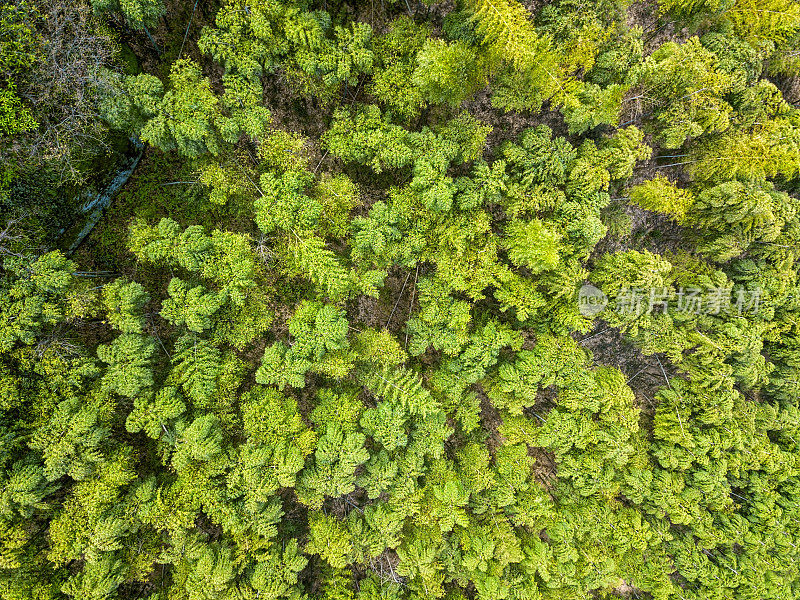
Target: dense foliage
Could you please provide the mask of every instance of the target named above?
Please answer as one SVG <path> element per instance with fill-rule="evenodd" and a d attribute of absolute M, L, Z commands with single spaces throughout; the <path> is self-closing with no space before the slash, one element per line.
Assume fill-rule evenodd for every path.
<path fill-rule="evenodd" d="M 794 0 L 613 0 L 524 3 L 514 0 L 404 1 L 221 0 L 213 3 L 163 3 L 159 0 L 0 0 L 0 599 L 337 600 L 557 600 L 622 597 L 685 600 L 789 600 L 800 596 L 800 51 L 800 5 Z M 83 243 L 85 198 L 109 185 L 130 138 L 146 143 L 145 157 Z"/>

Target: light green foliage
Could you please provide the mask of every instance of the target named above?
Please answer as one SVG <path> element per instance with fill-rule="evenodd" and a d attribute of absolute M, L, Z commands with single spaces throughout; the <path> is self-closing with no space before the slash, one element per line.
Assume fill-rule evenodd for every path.
<path fill-rule="evenodd" d="M 211 342 L 192 334 L 185 334 L 176 341 L 172 357 L 172 361 L 175 366 L 173 372 L 178 381 L 186 392 L 188 397 L 196 404 L 200 404 L 211 397 L 217 389 L 217 379 L 222 367 L 222 358 L 219 349 Z"/>
<path fill-rule="evenodd" d="M 167 426 L 184 413 L 186 406 L 177 390 L 173 387 L 164 387 L 156 393 L 154 397 L 149 399 L 145 396 L 139 396 L 134 401 L 134 408 L 128 415 L 126 422 L 126 429 L 131 433 L 142 431 L 152 439 L 159 439 L 163 433 L 169 433 Z"/>
<path fill-rule="evenodd" d="M 672 269 L 672 265 L 662 258 L 647 251 L 641 252 L 633 250 L 617 253 L 610 253 L 604 256 L 593 272 L 593 279 L 608 293 L 615 295 L 622 289 L 626 287 L 636 287 L 644 289 L 663 287 L 666 283 L 666 277 Z"/>
<path fill-rule="evenodd" d="M 675 0 L 666 0 L 661 9 L 683 19 L 694 21 L 705 19 L 710 19 L 717 22 L 720 29 L 732 28 L 736 35 L 754 46 L 781 43 L 792 37 L 800 26 L 800 10 L 795 3 L 785 0 L 761 0 L 757 2 L 752 0 L 738 0 L 730 2 L 721 2 L 717 0 L 707 0 L 687 2 L 679 2 Z"/>
<path fill-rule="evenodd" d="M 577 490 L 584 495 L 602 494 L 611 497 L 617 493 L 621 484 L 619 474 L 634 456 L 636 451 L 634 436 L 637 432 L 638 412 L 633 406 L 633 394 L 625 384 L 625 378 L 617 369 L 603 368 L 566 381 L 560 391 L 560 407 L 549 413 L 537 437 L 537 444 L 550 448 L 554 451 L 559 462 L 559 470 L 564 477 L 571 478 Z"/>
<path fill-rule="evenodd" d="M 328 248 L 322 239 L 313 235 L 305 239 L 296 235 L 289 239 L 291 261 L 289 266 L 292 274 L 304 277 L 322 288 L 332 301 L 340 301 L 352 293 L 356 287 L 354 273 L 346 268 L 337 254 Z M 368 280 L 363 287 L 366 294 L 375 295 L 374 287 Z"/>
<path fill-rule="evenodd" d="M 218 100 L 211 90 L 209 81 L 202 78 L 198 67 L 188 61 L 175 63 L 170 74 L 170 87 L 164 95 L 153 118 L 145 124 L 140 133 L 141 139 L 166 150 L 178 149 L 189 156 L 197 156 L 206 152 L 218 154 L 221 150 L 219 137 L 213 126 L 213 119 L 216 112 Z"/>
<path fill-rule="evenodd" d="M 5 277 L 0 292 L 0 349 L 7 352 L 18 342 L 31 345 L 42 328 L 55 325 L 68 315 L 67 293 L 74 289 L 76 283 L 72 273 L 75 269 L 75 264 L 68 260 L 57 250 L 38 257 L 34 262 L 14 257 L 6 260 L 4 268 L 12 274 L 17 274 L 16 278 Z"/>
<path fill-rule="evenodd" d="M 174 150 L 188 157 L 196 157 L 206 154 L 218 155 L 223 152 L 224 144 L 234 144 L 243 133 L 256 138 L 263 133 L 269 121 L 269 113 L 260 104 L 260 94 L 258 89 L 235 77 L 226 78 L 226 94 L 221 97 L 212 92 L 210 80 L 202 76 L 200 68 L 187 58 L 173 63 L 166 89 L 158 79 L 148 74 L 126 77 L 121 84 L 122 90 L 116 90 L 103 100 L 103 116 L 116 128 L 137 131 L 140 138 L 166 151 Z"/>
<path fill-rule="evenodd" d="M 129 46 L 139 56 L 143 74 L 123 77 L 112 60 L 86 61 L 103 35 L 87 3 L 40 3 L 47 20 L 21 0 L 0 8 L 0 154 L 13 158 L 2 175 L 0 246 L 0 598 L 12 600 L 108 599 L 199 600 L 575 600 L 625 597 L 661 600 L 781 600 L 800 597 L 800 409 L 800 200 L 800 123 L 791 78 L 797 72 L 798 8 L 787 0 L 662 0 L 658 22 L 635 28 L 650 5 L 621 2 L 474 0 L 428 7 L 395 0 L 382 3 L 228 0 L 213 6 L 167 3 L 164 23 L 155 2 L 95 0 L 95 7 L 127 15 L 129 29 L 148 26 Z M 74 139 L 106 144 L 109 152 L 85 164 L 88 185 L 104 187 L 113 176 L 119 144 L 101 135 L 70 91 L 76 79 L 89 82 L 83 102 L 101 105 L 109 125 L 151 143 L 134 172 L 85 241 L 68 256 L 49 248 L 70 247 L 80 200 L 26 155 L 30 138 L 54 135 L 48 108 L 29 106 L 38 128 L 25 116 L 28 99 L 50 94 L 78 121 Z"/>
<path fill-rule="evenodd" d="M 103 600 L 111 596 L 124 580 L 124 562 L 119 558 L 108 552 L 99 562 L 89 562 L 84 569 L 77 574 L 72 576 L 64 585 L 61 591 L 71 598 L 85 598 L 93 600 Z"/>
<path fill-rule="evenodd" d="M 156 341 L 149 336 L 135 333 L 123 333 L 114 339 L 112 343 L 98 346 L 96 356 L 109 365 L 102 381 L 104 389 L 113 391 L 123 396 L 134 397 L 151 388 L 153 384 L 152 360 L 156 353 Z"/>
<path fill-rule="evenodd" d="M 210 461 L 218 457 L 222 452 L 223 437 L 219 425 L 219 420 L 213 415 L 201 415 L 189 423 L 181 421 L 176 428 L 178 433 L 175 445 L 175 451 L 171 460 L 172 464 L 177 471 L 189 472 L 188 469 L 198 467 L 200 463 Z"/>
<path fill-rule="evenodd" d="M 369 43 L 372 33 L 371 27 L 367 24 L 352 22 L 349 27 L 335 26 L 334 31 L 334 40 L 327 43 L 323 42 L 318 48 L 306 47 L 297 54 L 296 59 L 298 66 L 308 75 L 321 73 L 322 84 L 328 88 L 332 88 L 342 82 L 355 87 L 358 83 L 358 74 L 371 72 L 374 59 L 373 53 L 369 47 Z"/>
<path fill-rule="evenodd" d="M 336 422 L 329 424 L 318 441 L 311 465 L 304 469 L 297 486 L 298 500 L 312 509 L 320 509 L 326 496 L 336 498 L 355 491 L 355 469 L 369 458 L 369 453 L 364 447 L 365 438 L 363 434 L 356 432 L 345 433 Z"/>
<path fill-rule="evenodd" d="M 731 108 L 724 98 L 731 88 L 732 82 L 730 75 L 718 69 L 716 56 L 704 48 L 697 37 L 693 37 L 682 44 L 667 42 L 655 52 L 638 68 L 633 71 L 631 77 L 638 87 L 638 99 L 646 110 L 653 112 L 653 117 L 660 139 L 666 148 L 676 148 L 681 146 L 687 137 L 694 138 L 704 133 L 721 132 L 729 128 Z"/>
<path fill-rule="evenodd" d="M 308 561 L 299 551 L 297 541 L 290 540 L 280 554 L 276 549 L 270 554 L 268 559 L 259 561 L 254 570 L 252 581 L 253 588 L 258 591 L 265 600 L 275 600 L 286 597 L 294 598 L 300 594 L 296 586 L 298 581 L 299 572 L 303 570 Z"/>
<path fill-rule="evenodd" d="M 422 354 L 430 346 L 449 355 L 456 355 L 467 341 L 467 328 L 471 319 L 469 302 L 458 300 L 447 294 L 447 289 L 439 279 L 425 279 L 418 283 L 421 311 L 407 323 L 407 330 L 411 337 L 409 352 L 413 355 Z"/>
<path fill-rule="evenodd" d="M 506 243 L 510 259 L 513 264 L 526 267 L 534 274 L 547 270 L 551 270 L 557 267 L 559 262 L 558 247 L 560 240 L 560 235 L 556 232 L 548 230 L 541 221 L 535 219 L 528 222 L 520 221 L 513 221 L 508 228 Z"/>
<path fill-rule="evenodd" d="M 43 428 L 39 428 L 30 442 L 30 447 L 43 453 L 44 467 L 43 473 L 49 482 L 66 475 L 76 480 L 84 479 L 92 473 L 96 465 L 103 461 L 102 444 L 111 433 L 107 425 L 108 408 L 100 400 L 84 405 L 77 399 L 61 401 Z"/>
<path fill-rule="evenodd" d="M 108 320 L 111 325 L 123 333 L 140 333 L 144 327 L 145 319 L 142 313 L 144 307 L 150 300 L 149 296 L 142 286 L 135 282 L 125 283 L 124 279 L 118 279 L 103 289 L 103 297 L 108 313 Z"/>
<path fill-rule="evenodd" d="M 632 188 L 629 192 L 631 202 L 647 210 L 664 213 L 681 222 L 692 208 L 694 197 L 690 191 L 679 187 L 661 174 L 654 178 L 646 181 Z"/>
<path fill-rule="evenodd" d="M 322 208 L 318 220 L 319 226 L 323 234 L 335 238 L 345 238 L 349 232 L 350 222 L 350 211 L 355 207 L 360 204 L 359 191 L 358 187 L 346 175 L 328 176 L 323 175 L 315 188 L 314 195 Z"/>
<path fill-rule="evenodd" d="M 641 62 L 643 52 L 642 27 L 632 27 L 622 31 L 618 31 L 600 41 L 598 51 L 591 69 L 587 74 L 586 79 L 591 82 L 601 85 L 623 84 L 626 80 L 630 69 Z"/>
<path fill-rule="evenodd" d="M 282 389 L 287 385 L 300 388 L 305 387 L 305 375 L 312 366 L 310 361 L 301 357 L 295 358 L 288 347 L 283 342 L 278 342 L 266 348 L 256 375 L 256 381 L 262 384 L 275 385 Z"/>
<path fill-rule="evenodd" d="M 488 379 L 487 392 L 495 405 L 514 415 L 522 414 L 523 408 L 534 405 L 539 390 L 554 385 L 562 385 L 572 377 L 586 362 L 586 354 L 570 338 L 547 336 L 537 340 L 536 346 L 531 350 L 521 350 L 514 361 L 501 364 L 496 375 Z"/>
<path fill-rule="evenodd" d="M 391 125 L 382 118 L 380 109 L 375 106 L 367 106 L 351 115 L 348 111 L 340 110 L 335 113 L 332 126 L 326 133 L 323 139 L 329 150 L 335 155 L 346 161 L 352 161 L 371 166 L 378 173 L 388 168 L 399 168 L 409 166 L 417 156 L 412 144 L 417 136 L 398 126 Z"/>
<path fill-rule="evenodd" d="M 333 517 L 316 512 L 309 519 L 309 541 L 306 547 L 306 551 L 311 554 L 317 554 L 333 568 L 344 568 L 347 564 L 346 557 L 349 553 L 352 543 L 352 539 L 346 528 Z"/>
<path fill-rule="evenodd" d="M 564 68 L 566 72 L 574 72 L 578 70 L 589 71 L 594 65 L 600 45 L 605 39 L 618 32 L 605 29 L 604 24 L 618 18 L 619 8 L 613 2 L 600 2 L 590 6 L 571 0 L 561 0 L 544 7 L 536 16 L 536 21 L 539 31 L 548 33 L 563 54 Z"/>
<path fill-rule="evenodd" d="M 506 144 L 502 149 L 504 157 L 509 164 L 509 169 L 512 174 L 519 178 L 520 182 L 527 187 L 532 187 L 538 183 L 544 183 L 563 184 L 576 155 L 574 148 L 563 138 L 552 139 L 552 130 L 543 124 L 537 127 L 525 130 L 517 143 Z"/>
<path fill-rule="evenodd" d="M 587 158 L 596 156 L 600 164 L 607 169 L 612 180 L 623 180 L 632 177 L 637 161 L 650 158 L 653 150 L 643 142 L 644 132 L 634 126 L 630 126 L 624 129 L 617 130 L 613 136 L 603 138 L 596 144 L 599 150 L 596 154 L 590 150 L 588 157 L 584 151 L 587 145 L 581 145 L 580 158 Z"/>
<path fill-rule="evenodd" d="M 29 107 L 24 104 L 17 91 L 17 80 L 40 58 L 38 49 L 39 41 L 35 26 L 40 16 L 34 4 L 23 2 L 5 3 L 0 9 L 0 135 L 11 136 L 36 128 L 37 124 Z"/>
<path fill-rule="evenodd" d="M 759 180 L 780 175 L 784 177 L 793 177 L 800 169 L 800 135 L 796 126 L 784 119 L 775 119 L 762 124 L 757 124 L 749 131 L 731 131 L 725 135 L 701 141 L 690 154 L 691 161 L 688 167 L 690 174 L 697 180 L 704 182 L 721 182 L 732 179 L 747 180 Z"/>
<path fill-rule="evenodd" d="M 226 3 L 218 12 L 216 18 L 216 27 L 205 28 L 199 42 L 200 50 L 210 54 L 230 72 L 238 73 L 248 78 L 261 74 L 266 69 L 274 67 L 279 59 L 288 49 L 286 20 L 297 13 L 281 3 L 259 2 L 246 10 L 243 2 L 235 1 Z M 294 23 L 293 30 L 300 34 L 299 40 L 311 41 L 318 37 L 321 25 L 317 14 L 307 14 L 298 22 Z"/>
<path fill-rule="evenodd" d="M 365 385 L 377 396 L 383 397 L 385 401 L 399 404 L 409 413 L 425 416 L 437 410 L 436 404 L 428 391 L 422 386 L 418 376 L 414 372 L 400 368 L 395 369 L 385 368 L 371 372 L 364 376 Z"/>
<path fill-rule="evenodd" d="M 416 56 L 429 34 L 429 27 L 424 24 L 418 24 L 404 15 L 393 21 L 388 32 L 373 39 L 373 46 L 381 65 L 373 74 L 370 90 L 373 95 L 386 105 L 389 110 L 407 121 L 416 116 L 424 105 L 424 101 L 421 90 L 414 82 L 413 77 Z"/>
<path fill-rule="evenodd" d="M 237 0 L 232 0 L 225 4 L 216 16 L 216 27 L 205 28 L 199 42 L 199 47 L 225 66 L 227 73 L 240 76 L 248 80 L 273 69 L 281 62 L 285 63 L 290 80 L 300 91 L 330 99 L 343 82 L 355 87 L 361 74 L 371 72 L 375 55 L 369 47 L 373 29 L 366 23 L 352 22 L 347 26 L 333 25 L 329 13 L 322 11 L 304 11 L 291 4 L 264 2 L 246 5 Z"/>
<path fill-rule="evenodd" d="M 388 330 L 367 329 L 357 334 L 353 342 L 353 349 L 360 361 L 367 361 L 379 365 L 396 365 L 405 362 L 407 355 L 404 349 Z"/>
<path fill-rule="evenodd" d="M 278 129 L 270 131 L 268 136 L 260 141 L 258 148 L 258 158 L 263 167 L 279 173 L 287 171 L 303 171 L 308 170 L 308 156 L 304 149 L 308 139 L 299 134 Z"/>
<path fill-rule="evenodd" d="M 331 305 L 326 305 L 316 302 L 305 302 L 299 306 L 288 323 L 288 330 L 293 339 L 291 348 L 280 342 L 267 348 L 256 376 L 259 383 L 278 385 L 281 389 L 288 384 L 294 387 L 303 387 L 305 372 L 312 370 L 335 377 L 345 377 L 352 363 L 346 352 L 349 347 L 347 336 L 348 325 L 344 314 Z"/>
<path fill-rule="evenodd" d="M 292 349 L 297 356 L 305 356 L 316 362 L 320 361 L 326 354 L 347 348 L 347 320 L 343 312 L 330 305 L 323 305 L 319 303 L 308 302 L 300 305 L 288 323 L 289 334 L 294 338 Z"/>
<path fill-rule="evenodd" d="M 313 452 L 317 436 L 303 424 L 295 400 L 285 398 L 275 390 L 258 386 L 244 396 L 242 407 L 244 429 L 248 441 L 238 449 L 239 463 L 229 481 L 230 487 L 246 499 L 250 511 L 258 512 L 262 506 L 270 501 L 277 490 L 284 487 L 295 487 L 297 473 L 304 467 L 304 458 Z"/>
<path fill-rule="evenodd" d="M 36 510 L 47 508 L 47 502 L 43 499 L 55 490 L 48 485 L 44 470 L 40 465 L 18 461 L 4 471 L 4 489 L 0 501 L 0 515 L 5 520 L 10 520 L 17 514 L 24 518 L 30 518 Z"/>
<path fill-rule="evenodd" d="M 3 135 L 12 136 L 22 132 L 33 130 L 38 125 L 31 112 L 27 107 L 23 105 L 22 101 L 16 93 L 16 85 L 12 82 L 7 84 L 5 89 L 0 90 L 0 131 Z"/>
<path fill-rule="evenodd" d="M 189 283 L 174 277 L 170 282 L 168 288 L 169 298 L 165 299 L 162 305 L 161 315 L 175 326 L 184 326 L 192 332 L 200 333 L 212 327 L 212 318 L 214 314 L 226 301 L 225 295 L 206 291 L 203 286 L 190 287 Z"/>
<path fill-rule="evenodd" d="M 236 588 L 234 582 L 237 575 L 237 568 L 233 558 L 231 549 L 225 545 L 204 543 L 200 540 L 188 545 L 188 550 L 179 565 L 185 590 L 190 600 L 203 600 L 210 597 L 225 598 L 232 598 Z"/>
<path fill-rule="evenodd" d="M 254 287 L 257 270 L 254 254 L 246 236 L 226 231 L 214 230 L 210 236 L 206 235 L 202 226 L 191 226 L 182 231 L 175 221 L 165 218 L 152 228 L 142 221 L 136 221 L 132 224 L 129 245 L 132 252 L 139 258 L 155 264 L 179 266 L 216 284 L 220 289 L 217 300 L 227 297 L 235 306 L 242 306 L 249 290 Z M 175 282 L 176 291 L 184 285 Z"/>
<path fill-rule="evenodd" d="M 492 102 L 505 110 L 538 110 L 543 102 L 562 91 L 565 80 L 557 55 L 554 51 L 549 37 L 537 35 L 526 9 L 514 0 L 471 0 L 467 5 L 477 32 L 488 51 L 489 59 L 496 63 L 500 72 Z"/>
<path fill-rule="evenodd" d="M 796 217 L 798 209 L 797 202 L 786 194 L 774 191 L 771 184 L 746 184 L 736 181 L 731 181 L 708 188 L 698 195 L 687 218 L 686 223 L 701 230 L 705 238 L 700 247 L 717 260 L 722 261 L 742 253 L 752 244 L 762 244 L 776 241 L 785 227 Z"/>
<path fill-rule="evenodd" d="M 442 149 L 442 154 L 449 156 L 451 152 L 455 151 L 455 159 L 462 162 L 467 162 L 479 159 L 483 154 L 486 144 L 487 137 L 492 131 L 492 127 L 478 119 L 468 112 L 463 111 L 443 125 L 437 128 L 436 132 L 441 140 L 446 145 Z"/>
<path fill-rule="evenodd" d="M 419 51 L 416 58 L 417 64 L 413 74 L 412 80 L 419 89 L 426 100 L 432 103 L 448 103 L 456 107 L 482 85 L 481 68 L 475 52 L 459 41 L 448 43 L 442 40 L 429 39 Z"/>
<path fill-rule="evenodd" d="M 306 195 L 304 191 L 310 182 L 309 172 L 286 171 L 279 178 L 272 173 L 263 174 L 259 183 L 263 194 L 255 202 L 257 223 L 260 229 L 266 233 L 270 233 L 276 229 L 295 231 L 300 234 L 315 229 L 322 210 L 321 204 Z"/>
<path fill-rule="evenodd" d="M 232 160 L 222 164 L 215 159 L 202 161 L 199 170 L 199 178 L 202 184 L 210 188 L 209 201 L 215 205 L 226 205 L 230 200 L 241 199 L 249 199 L 253 194 L 255 185 L 248 180 L 249 175 L 244 164 L 244 159 L 234 155 Z"/>
<path fill-rule="evenodd" d="M 135 77 L 125 77 L 119 76 L 116 80 L 117 86 L 101 99 L 100 108 L 102 116 L 111 126 L 124 131 L 137 131 L 145 126 L 146 122 L 158 114 L 160 102 L 164 95 L 164 86 L 161 80 L 154 76 L 146 74 L 140 74 Z"/>
<path fill-rule="evenodd" d="M 626 87 L 618 84 L 612 84 L 606 87 L 602 88 L 596 84 L 591 83 L 585 85 L 575 93 L 567 96 L 561 109 L 569 126 L 569 134 L 579 134 L 603 124 L 617 125 L 623 96 L 626 91 Z"/>

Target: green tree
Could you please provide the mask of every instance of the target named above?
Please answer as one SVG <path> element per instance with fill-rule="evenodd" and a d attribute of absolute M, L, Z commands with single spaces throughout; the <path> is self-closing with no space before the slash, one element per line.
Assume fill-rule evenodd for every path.
<path fill-rule="evenodd" d="M 57 407 L 47 422 L 37 429 L 29 444 L 32 449 L 41 451 L 44 459 L 44 474 L 48 481 L 55 481 L 66 474 L 77 481 L 88 477 L 104 462 L 103 447 L 111 432 L 107 424 L 109 406 L 99 399 L 87 404 L 76 398 L 62 401 Z"/>
<path fill-rule="evenodd" d="M 0 136 L 10 136 L 36 128 L 38 124 L 34 118 L 30 108 L 23 103 L 23 99 L 19 96 L 17 80 L 32 66 L 39 60 L 40 55 L 38 34 L 35 27 L 37 19 L 41 16 L 35 6 L 27 2 L 5 3 L 0 10 L 0 72 L 3 76 L 0 80 Z M 6 185 L 12 173 L 5 167 L 2 172 L 1 184 Z"/>
<path fill-rule="evenodd" d="M 729 131 L 724 135 L 700 141 L 689 155 L 688 171 L 697 181 L 719 183 L 733 179 L 745 181 L 761 180 L 779 175 L 792 178 L 800 168 L 800 134 L 797 128 L 784 119 L 775 119 L 757 125 L 749 131 Z"/>
<path fill-rule="evenodd" d="M 126 429 L 131 433 L 142 431 L 149 437 L 153 439 L 159 439 L 163 433 L 169 434 L 175 419 L 179 418 L 187 409 L 178 390 L 173 387 L 162 387 L 152 399 L 142 396 L 135 398 L 133 409 L 128 415 L 126 421 Z"/>
<path fill-rule="evenodd" d="M 356 469 L 369 458 L 369 453 L 364 447 L 365 438 L 362 433 L 355 432 L 345 433 L 337 423 L 330 423 L 325 429 L 324 434 L 319 438 L 312 463 L 302 471 L 297 488 L 298 499 L 310 508 L 318 510 L 326 496 L 336 498 L 355 491 Z"/>
<path fill-rule="evenodd" d="M 114 12 L 121 13 L 133 29 L 139 29 L 152 28 L 156 26 L 159 18 L 165 14 L 165 9 L 161 0 L 92 0 L 92 6 L 96 12 Z"/>
<path fill-rule="evenodd" d="M 8 351 L 18 342 L 31 345 L 43 329 L 52 326 L 73 315 L 75 311 L 68 301 L 68 293 L 76 289 L 76 280 L 72 274 L 77 267 L 57 250 L 31 260 L 21 257 L 6 258 L 3 266 L 7 274 L 3 279 L 0 289 L 0 349 Z"/>
<path fill-rule="evenodd" d="M 156 342 L 152 337 L 140 334 L 130 333 L 123 333 L 114 339 L 112 343 L 98 346 L 97 351 L 97 356 L 108 365 L 102 380 L 103 388 L 123 396 L 134 397 L 151 389 L 154 383 L 152 361 L 156 354 Z"/>
<path fill-rule="evenodd" d="M 175 450 L 171 460 L 172 464 L 178 472 L 186 472 L 193 467 L 197 467 L 202 463 L 211 461 L 219 457 L 222 453 L 223 436 L 220 430 L 218 417 L 210 414 L 195 417 L 190 423 L 182 422 L 177 423 L 177 438 L 175 442 Z"/>
<path fill-rule="evenodd" d="M 225 144 L 234 144 L 243 133 L 253 137 L 261 135 L 269 121 L 269 112 L 261 106 L 257 89 L 236 78 L 227 78 L 225 95 L 221 96 L 214 93 L 209 79 L 202 77 L 200 67 L 188 59 L 180 59 L 171 66 L 168 89 L 153 75 L 143 74 L 125 77 L 121 82 L 121 88 L 106 97 L 103 104 L 104 117 L 115 127 L 136 132 L 141 139 L 166 151 L 174 150 L 188 157 L 198 157 L 205 154 L 220 155 L 225 148 Z"/>
<path fill-rule="evenodd" d="M 429 33 L 429 25 L 416 23 L 410 18 L 404 15 L 392 21 L 388 33 L 374 37 L 372 45 L 381 68 L 376 68 L 373 73 L 370 88 L 371 93 L 393 113 L 408 121 L 417 115 L 425 103 L 421 91 L 413 79 L 416 55 L 425 42 Z"/>
<path fill-rule="evenodd" d="M 195 404 L 201 404 L 212 397 L 217 389 L 217 380 L 222 370 L 222 355 L 218 348 L 210 341 L 188 333 L 183 335 L 176 341 L 172 357 L 172 361 L 174 365 L 173 372 L 177 380 Z"/>
<path fill-rule="evenodd" d="M 520 221 L 514 221 L 509 225 L 505 241 L 511 262 L 516 265 L 526 267 L 534 274 L 547 270 L 555 269 L 559 262 L 559 248 L 560 236 L 558 232 L 550 230 L 539 220 L 535 219 L 528 222 Z"/>
<path fill-rule="evenodd" d="M 655 128 L 664 146 L 668 148 L 679 148 L 687 138 L 695 138 L 704 133 L 724 132 L 730 125 L 731 107 L 725 99 L 726 94 L 731 90 L 731 76 L 718 68 L 716 55 L 704 48 L 697 37 L 693 37 L 682 44 L 667 42 L 657 50 L 639 67 L 632 72 L 631 77 L 638 89 L 637 99 L 646 111 L 651 111 Z"/>
<path fill-rule="evenodd" d="M 471 0 L 465 4 L 471 15 L 477 33 L 488 50 L 490 60 L 496 64 L 499 72 L 492 103 L 507 110 L 538 110 L 544 101 L 563 91 L 565 78 L 549 37 L 537 35 L 526 9 L 514 0 L 491 1 L 487 0 Z"/>
<path fill-rule="evenodd" d="M 175 326 L 185 325 L 191 332 L 200 333 L 212 327 L 212 317 L 226 301 L 225 294 L 221 293 L 207 292 L 202 285 L 192 287 L 186 282 L 178 278 L 172 278 L 168 286 L 169 298 L 165 299 L 162 305 L 161 315 Z"/>
<path fill-rule="evenodd" d="M 632 187 L 629 192 L 631 202 L 647 210 L 664 213 L 680 222 L 684 219 L 691 208 L 695 198 L 689 190 L 677 187 L 677 185 L 662 175 L 658 175 L 654 178 Z"/>
<path fill-rule="evenodd" d="M 419 89 L 426 100 L 432 103 L 448 103 L 455 107 L 479 89 L 483 82 L 481 66 L 475 52 L 464 43 L 457 41 L 448 43 L 443 40 L 428 39 L 416 55 L 417 64 L 413 74 L 412 80 Z"/>
<path fill-rule="evenodd" d="M 103 288 L 103 299 L 107 310 L 108 320 L 113 327 L 123 333 L 139 333 L 144 329 L 145 319 L 143 312 L 144 307 L 150 300 L 149 295 L 141 285 L 135 282 L 126 283 L 124 279 L 118 279 Z"/>
<path fill-rule="evenodd" d="M 310 554 L 317 554 L 333 568 L 343 568 L 348 564 L 347 557 L 350 552 L 353 543 L 352 538 L 348 531 L 338 520 L 333 517 L 316 511 L 309 518 L 309 540 L 304 550 Z"/>

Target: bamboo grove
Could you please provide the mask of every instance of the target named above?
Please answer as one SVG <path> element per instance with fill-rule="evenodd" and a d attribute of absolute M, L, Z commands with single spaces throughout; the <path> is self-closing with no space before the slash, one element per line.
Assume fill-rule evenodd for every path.
<path fill-rule="evenodd" d="M 800 596 L 800 6 L 795 0 L 557 0 L 531 3 L 514 0 L 401 1 L 227 0 L 199 4 L 135 0 L 4 0 L 0 6 L 0 597 L 7 600 L 424 600 L 551 600 L 629 598 L 663 600 L 790 600 Z M 84 189 L 100 186 L 131 137 L 147 146 L 138 168 L 77 252 L 66 250 Z"/>

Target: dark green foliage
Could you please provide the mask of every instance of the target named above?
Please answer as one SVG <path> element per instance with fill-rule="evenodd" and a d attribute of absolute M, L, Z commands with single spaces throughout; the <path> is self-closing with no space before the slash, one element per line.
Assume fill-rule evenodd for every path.
<path fill-rule="evenodd" d="M 123 14 L 127 22 L 135 29 L 152 28 L 156 26 L 159 18 L 165 13 L 165 9 L 161 0 L 92 0 L 92 5 L 96 12 L 118 12 Z"/>

